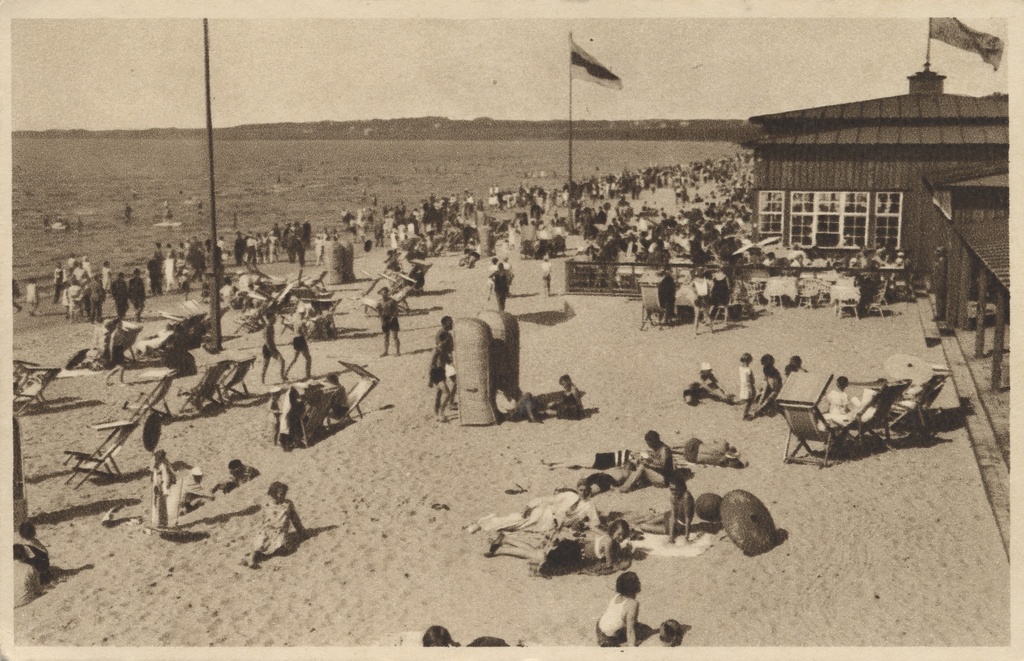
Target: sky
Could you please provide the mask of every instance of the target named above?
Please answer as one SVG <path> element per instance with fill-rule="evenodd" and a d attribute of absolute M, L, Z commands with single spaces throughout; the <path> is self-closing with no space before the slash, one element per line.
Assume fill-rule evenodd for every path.
<path fill-rule="evenodd" d="M 454 119 L 566 119 L 568 112 L 568 35 L 624 81 L 621 92 L 582 81 L 573 82 L 574 119 L 745 119 L 755 115 L 907 93 L 907 77 L 923 67 L 927 42 L 927 18 L 740 18 L 420 19 L 213 19 L 209 20 L 214 125 L 436 116 Z M 198 19 L 54 19 L 16 18 L 11 21 L 11 109 L 13 130 L 71 129 L 132 129 L 205 126 L 202 21 Z M 946 76 L 946 93 L 974 95 L 1007 92 L 1008 44 L 1003 66 L 995 73 L 978 55 L 932 41 L 931 69 Z M 960 17 L 969 27 L 1008 39 L 1005 19 Z"/>

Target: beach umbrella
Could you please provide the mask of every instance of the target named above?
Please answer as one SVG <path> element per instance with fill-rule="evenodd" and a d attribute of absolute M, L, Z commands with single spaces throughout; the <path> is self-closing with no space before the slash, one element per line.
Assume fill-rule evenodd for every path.
<path fill-rule="evenodd" d="M 897 354 L 890 357 L 885 361 L 884 366 L 887 375 L 894 380 L 901 380 L 908 379 L 917 384 L 925 382 L 935 373 L 931 363 L 919 357 L 906 354 Z"/>
<path fill-rule="evenodd" d="M 777 530 L 769 512 L 763 503 L 755 496 L 743 490 L 732 490 L 722 498 L 720 510 L 722 524 L 730 539 L 748 556 L 756 556 L 771 550 L 776 544 Z"/>

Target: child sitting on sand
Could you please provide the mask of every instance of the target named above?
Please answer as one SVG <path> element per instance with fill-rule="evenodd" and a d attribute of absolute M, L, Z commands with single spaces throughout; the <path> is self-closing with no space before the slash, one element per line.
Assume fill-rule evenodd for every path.
<path fill-rule="evenodd" d="M 584 418 L 584 409 L 582 403 L 582 394 L 573 382 L 570 376 L 568 374 L 560 376 L 559 383 L 562 388 L 561 398 L 554 405 L 557 419 L 578 420 Z"/>
<path fill-rule="evenodd" d="M 285 547 L 295 547 L 307 534 L 292 502 L 287 499 L 288 486 L 281 482 L 275 481 L 268 488 L 268 500 L 262 505 L 263 515 L 262 527 L 252 551 L 241 563 L 253 569 L 260 569 L 260 559 L 267 558 Z"/>
<path fill-rule="evenodd" d="M 641 584 L 636 572 L 629 571 L 621 574 L 617 577 L 615 586 L 616 594 L 611 600 L 607 608 L 598 621 L 596 627 L 597 642 L 600 647 L 619 647 L 625 643 L 629 648 L 637 645 L 636 629 L 639 607 L 637 596 L 641 590 Z"/>
<path fill-rule="evenodd" d="M 667 485 L 667 481 L 673 470 L 672 450 L 660 439 L 660 435 L 655 431 L 651 430 L 645 434 L 645 440 L 650 450 L 650 454 L 645 453 L 641 454 L 631 473 L 619 488 L 620 492 L 625 493 L 629 492 L 637 482 L 643 481 L 654 486 L 662 487 Z"/>

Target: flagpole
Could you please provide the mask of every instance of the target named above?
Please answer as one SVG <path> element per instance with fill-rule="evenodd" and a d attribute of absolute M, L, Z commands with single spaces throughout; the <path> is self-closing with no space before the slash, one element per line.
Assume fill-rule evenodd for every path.
<path fill-rule="evenodd" d="M 210 301 L 210 318 L 211 322 L 210 341 L 208 347 L 214 353 L 221 351 L 222 347 L 220 304 L 221 272 L 221 259 L 218 259 L 215 193 L 214 166 L 211 99 L 208 19 L 203 18 L 203 23 L 207 134 L 209 166 L 211 234 L 210 267 L 209 273 L 212 277 L 211 287 L 209 291 Z"/>
<path fill-rule="evenodd" d="M 573 178 L 573 143 L 572 94 L 572 31 L 569 32 L 570 44 L 569 88 L 569 127 L 568 150 L 568 219 L 571 227 L 574 222 Z"/>
<path fill-rule="evenodd" d="M 924 67 L 926 71 L 929 69 L 930 63 L 930 58 L 931 28 L 932 18 L 928 18 L 928 36 L 926 54 L 926 61 Z"/>

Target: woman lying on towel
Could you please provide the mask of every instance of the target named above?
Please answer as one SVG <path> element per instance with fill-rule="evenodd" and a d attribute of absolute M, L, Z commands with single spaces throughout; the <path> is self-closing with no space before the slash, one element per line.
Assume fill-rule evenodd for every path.
<path fill-rule="evenodd" d="M 607 533 L 595 530 L 579 536 L 560 529 L 544 537 L 522 533 L 500 533 L 491 542 L 485 557 L 504 555 L 529 560 L 532 572 L 546 577 L 576 573 L 605 574 L 629 568 L 632 555 L 629 548 L 621 545 L 630 537 L 630 526 L 621 519 L 612 523 Z"/>
<path fill-rule="evenodd" d="M 596 508 L 586 495 L 571 489 L 563 489 L 551 496 L 539 497 L 530 501 L 522 512 L 504 516 L 488 515 L 467 527 L 467 532 L 474 533 L 481 529 L 488 532 L 507 531 L 525 531 L 547 533 L 562 528 L 584 529 L 588 527 L 597 527 L 600 523 L 600 517 Z"/>

